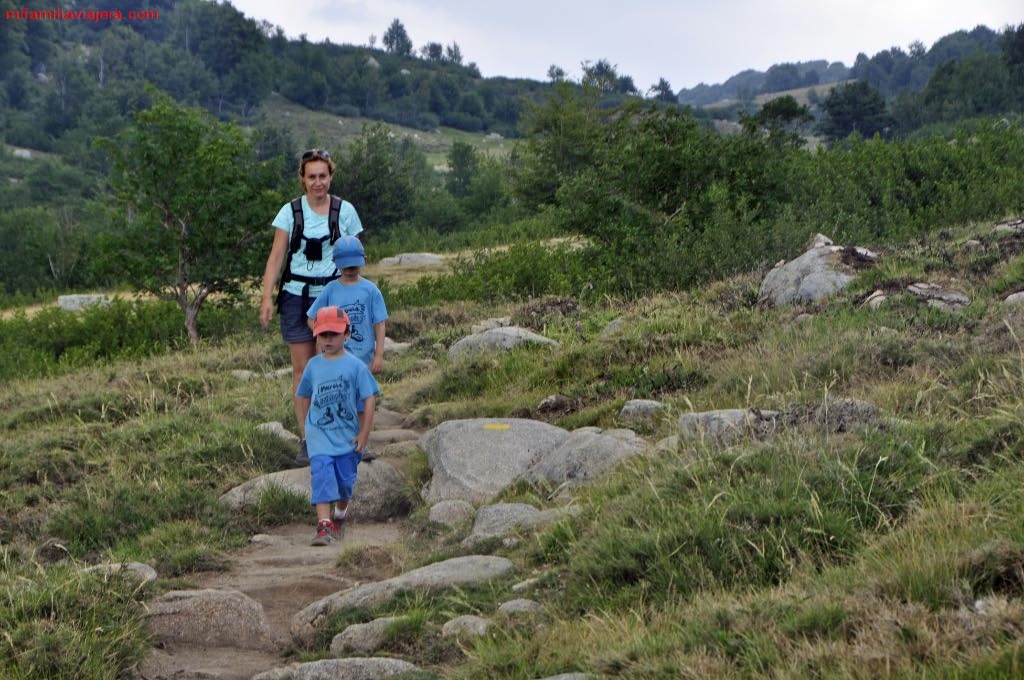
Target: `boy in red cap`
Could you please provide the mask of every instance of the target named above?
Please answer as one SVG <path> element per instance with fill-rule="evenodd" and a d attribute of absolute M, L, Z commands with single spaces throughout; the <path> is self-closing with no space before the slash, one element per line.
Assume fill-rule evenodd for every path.
<path fill-rule="evenodd" d="M 318 522 L 312 545 L 323 546 L 343 537 L 348 507 L 356 479 L 357 467 L 371 431 L 378 385 L 367 365 L 346 351 L 344 346 L 351 333 L 351 324 L 345 311 L 334 305 L 317 310 L 312 329 L 322 351 L 307 363 L 296 390 L 297 404 L 310 459 L 311 485 L 311 503 L 315 506 Z"/>

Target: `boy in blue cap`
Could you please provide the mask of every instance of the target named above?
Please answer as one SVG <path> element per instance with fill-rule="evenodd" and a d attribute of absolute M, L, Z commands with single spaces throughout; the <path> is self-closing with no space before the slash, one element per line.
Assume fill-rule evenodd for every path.
<path fill-rule="evenodd" d="M 319 309 L 333 305 L 345 310 L 352 325 L 352 336 L 346 344 L 347 350 L 362 360 L 376 376 L 382 371 L 385 334 L 385 325 L 388 315 L 382 294 L 375 284 L 361 276 L 361 269 L 366 264 L 364 247 L 356 237 L 342 235 L 333 247 L 333 258 L 340 277 L 327 283 L 315 299 L 307 313 L 311 325 Z"/>
<path fill-rule="evenodd" d="M 296 391 L 296 397 L 310 460 L 311 486 L 311 503 L 315 506 L 318 522 L 312 546 L 324 546 L 343 537 L 348 508 L 356 480 L 358 465 L 372 429 L 376 396 L 379 392 L 377 382 L 365 364 L 346 351 L 345 344 L 351 335 L 352 327 L 347 314 L 336 306 L 326 306 L 317 311 L 312 330 L 322 352 L 307 363 Z"/>

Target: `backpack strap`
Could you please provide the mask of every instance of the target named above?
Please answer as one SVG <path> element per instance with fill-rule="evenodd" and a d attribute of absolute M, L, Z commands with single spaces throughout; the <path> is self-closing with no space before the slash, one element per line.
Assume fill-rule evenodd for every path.
<path fill-rule="evenodd" d="M 330 206 L 328 218 L 330 234 L 330 243 L 333 245 L 340 237 L 340 212 L 342 200 L 339 196 L 330 195 Z"/>
<path fill-rule="evenodd" d="M 293 226 L 291 234 L 288 263 L 290 266 L 290 256 L 299 250 L 303 236 L 304 220 L 301 201 L 301 197 L 291 201 L 293 216 Z"/>

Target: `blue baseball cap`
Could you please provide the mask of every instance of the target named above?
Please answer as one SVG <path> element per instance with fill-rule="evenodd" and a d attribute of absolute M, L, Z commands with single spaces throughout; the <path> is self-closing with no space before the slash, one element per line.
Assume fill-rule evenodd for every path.
<path fill-rule="evenodd" d="M 358 239 L 353 236 L 345 235 L 338 239 L 333 248 L 333 257 L 335 264 L 338 269 L 342 269 L 350 267 L 364 267 L 366 263 L 364 247 Z"/>

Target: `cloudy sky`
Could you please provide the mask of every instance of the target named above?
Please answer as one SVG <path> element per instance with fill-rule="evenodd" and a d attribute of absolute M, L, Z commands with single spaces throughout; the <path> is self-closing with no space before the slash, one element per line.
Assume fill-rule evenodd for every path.
<path fill-rule="evenodd" d="M 643 92 L 664 76 L 676 91 L 702 83 L 716 84 L 745 69 L 766 70 L 774 64 L 822 59 L 851 66 L 860 51 L 870 56 L 895 46 L 904 50 L 916 40 L 928 47 L 947 34 L 981 25 L 997 31 L 1024 23 L 1024 4 L 1019 0 L 723 0 L 351 0 L 229 0 L 244 15 L 280 26 L 291 39 L 304 33 L 311 42 L 368 45 L 372 34 L 379 48 L 383 34 L 394 19 L 400 19 L 417 50 L 427 42 L 457 43 L 466 63 L 475 62 L 484 77 L 505 76 L 545 80 L 550 65 L 560 66 L 571 79 L 579 80 L 582 62 L 608 61 Z"/>

